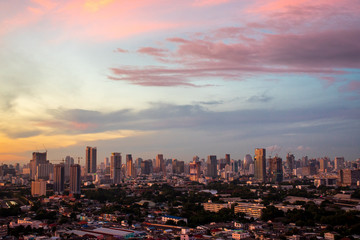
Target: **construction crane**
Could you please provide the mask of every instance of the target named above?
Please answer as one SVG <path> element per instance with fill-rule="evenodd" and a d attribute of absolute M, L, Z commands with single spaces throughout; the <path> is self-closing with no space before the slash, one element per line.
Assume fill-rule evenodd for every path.
<path fill-rule="evenodd" d="M 47 150 L 44 144 L 43 145 L 43 146 L 47 154 Z"/>

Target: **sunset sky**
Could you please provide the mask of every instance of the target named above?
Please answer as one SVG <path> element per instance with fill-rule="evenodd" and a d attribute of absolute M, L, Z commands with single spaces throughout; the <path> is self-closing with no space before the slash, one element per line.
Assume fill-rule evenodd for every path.
<path fill-rule="evenodd" d="M 13 0 L 0 2 L 0 163 L 28 162 L 33 151 L 48 151 L 48 160 L 59 160 L 68 155 L 84 158 L 86 145 L 98 147 L 98 163 L 113 152 L 132 153 L 133 157 L 154 158 L 157 153 L 163 153 L 165 157 L 188 161 L 196 154 L 202 158 L 212 154 L 222 157 L 229 152 L 234 159 L 242 159 L 246 153 L 254 154 L 255 147 L 266 147 L 269 154 L 285 156 L 288 151 L 294 153 L 296 158 L 303 157 L 344 156 L 346 160 L 354 160 L 360 157 L 360 0 L 248 0 L 180 0 Z"/>

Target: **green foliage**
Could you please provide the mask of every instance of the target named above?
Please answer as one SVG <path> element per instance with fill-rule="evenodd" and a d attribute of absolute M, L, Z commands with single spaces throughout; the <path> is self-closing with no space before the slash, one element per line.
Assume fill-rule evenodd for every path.
<path fill-rule="evenodd" d="M 126 198 L 126 192 L 120 189 L 104 189 L 98 188 L 100 189 L 92 190 L 84 190 L 84 195 L 85 193 L 86 198 L 99 201 L 99 202 L 103 203 L 107 201 L 112 202 L 117 202 L 122 203 L 125 198 Z"/>
<path fill-rule="evenodd" d="M 53 211 L 48 211 L 44 209 L 39 209 L 36 213 L 35 219 L 38 220 L 56 220 L 57 218 L 57 212 Z"/>
<path fill-rule="evenodd" d="M 7 235 L 12 236 L 16 236 L 14 237 L 19 238 L 21 236 L 32 234 L 44 235 L 44 229 L 42 228 L 37 229 L 35 228 L 32 229 L 30 226 L 25 227 L 23 226 L 17 226 L 19 227 L 9 228 L 8 227 L 8 231 Z"/>
<path fill-rule="evenodd" d="M 229 184 L 228 183 L 216 182 L 211 182 L 213 183 L 209 183 L 206 187 L 208 189 L 213 189 L 218 191 L 218 193 L 223 194 L 231 194 L 232 197 L 240 197 L 244 199 L 255 199 L 259 197 L 253 192 L 251 190 L 248 186 L 243 186 L 237 185 L 233 182 Z"/>
<path fill-rule="evenodd" d="M 13 206 L 9 208 L 0 208 L 0 215 L 1 217 L 16 216 L 21 213 L 21 211 L 19 207 L 20 206 Z"/>
<path fill-rule="evenodd" d="M 358 187 L 358 190 L 357 188 L 351 196 L 353 198 L 360 199 L 360 190 Z"/>
<path fill-rule="evenodd" d="M 295 188 L 288 190 L 287 195 L 289 196 L 293 196 L 309 198 L 314 198 L 315 196 L 311 193 L 309 192 L 305 189 L 300 189 Z"/>
<path fill-rule="evenodd" d="M 283 217 L 284 215 L 283 211 L 277 209 L 275 206 L 271 205 L 263 209 L 262 210 L 261 218 L 263 221 L 274 220 L 274 219 L 279 217 Z"/>

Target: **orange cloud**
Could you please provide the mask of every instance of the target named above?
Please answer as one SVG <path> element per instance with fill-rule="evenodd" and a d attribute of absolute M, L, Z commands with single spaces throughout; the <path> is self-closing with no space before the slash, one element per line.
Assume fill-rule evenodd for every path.
<path fill-rule="evenodd" d="M 0 134 L 0 161 L 20 161 L 27 160 L 21 153 L 29 151 L 35 151 L 38 146 L 43 146 L 44 142 L 47 148 L 51 149 L 67 147 L 79 144 L 85 141 L 89 142 L 93 141 L 104 140 L 108 140 L 128 137 L 145 134 L 146 133 L 141 131 L 127 130 L 117 130 L 115 131 L 109 131 L 97 133 L 93 133 L 73 135 L 67 135 L 61 134 L 49 136 L 45 135 L 39 135 L 25 138 L 21 138 L 13 139 L 8 137 L 3 134 Z"/>
<path fill-rule="evenodd" d="M 168 19 L 161 19 L 161 14 L 154 14 L 148 9 L 162 2 L 158 0 L 150 0 L 144 1 L 136 0 L 130 1 L 96 0 L 74 0 L 63 1 L 60 3 L 49 0 L 33 0 L 26 5 L 17 6 L 11 3 L 0 3 L 0 8 L 7 9 L 13 9 L 6 15 L 0 17 L 0 36 L 10 32 L 28 27 L 33 27 L 42 22 L 46 22 L 47 26 L 41 26 L 41 31 L 45 37 L 47 30 L 51 31 L 56 26 L 58 36 L 51 35 L 52 40 L 67 40 L 70 38 L 100 41 L 104 41 L 122 38 L 145 32 L 169 29 L 178 27 L 182 24 Z M 163 8 L 171 6 L 170 3 L 165 2 Z M 163 11 L 161 7 L 158 11 Z"/>
<path fill-rule="evenodd" d="M 85 8 L 93 12 L 95 12 L 104 7 L 115 1 L 113 0 L 88 0 L 84 5 Z"/>

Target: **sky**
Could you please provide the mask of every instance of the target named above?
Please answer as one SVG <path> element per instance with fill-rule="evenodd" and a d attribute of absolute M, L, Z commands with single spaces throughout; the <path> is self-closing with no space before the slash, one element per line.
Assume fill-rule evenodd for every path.
<path fill-rule="evenodd" d="M 164 157 L 190 161 L 195 154 L 204 159 L 208 155 L 217 155 L 219 159 L 229 153 L 233 159 L 243 159 L 246 154 L 254 154 L 254 148 L 266 148 L 268 154 L 284 157 L 289 151 L 299 158 L 306 155 L 314 158 L 344 156 L 346 160 L 354 160 L 360 157 L 360 0 L 253 0 L 249 1 L 229 0 L 50 0 L 14 0 L 0 2 L 0 163 L 29 162 L 32 152 L 48 150 L 48 160 L 62 160 L 66 155 L 85 158 L 85 146 L 98 147 L 98 163 L 115 151 L 147 159 L 162 153 Z"/>

